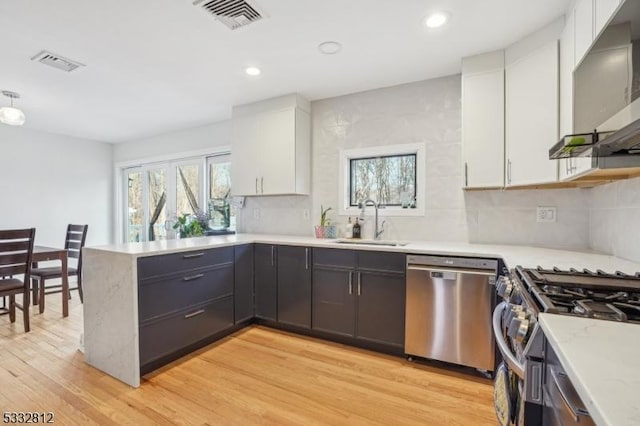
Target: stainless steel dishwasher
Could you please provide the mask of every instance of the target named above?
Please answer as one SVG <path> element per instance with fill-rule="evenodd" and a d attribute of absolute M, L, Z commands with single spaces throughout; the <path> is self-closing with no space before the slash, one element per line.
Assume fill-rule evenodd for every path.
<path fill-rule="evenodd" d="M 405 354 L 472 367 L 484 371 L 494 371 L 494 339 L 492 333 L 492 306 L 495 295 L 494 287 L 498 261 L 489 259 L 408 255 L 407 260 L 407 272 L 405 342 Z"/>

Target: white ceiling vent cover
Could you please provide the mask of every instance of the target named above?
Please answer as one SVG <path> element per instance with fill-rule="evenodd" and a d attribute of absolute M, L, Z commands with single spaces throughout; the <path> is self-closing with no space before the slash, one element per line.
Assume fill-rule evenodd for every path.
<path fill-rule="evenodd" d="M 45 50 L 44 50 L 30 59 L 41 63 L 58 69 L 66 72 L 70 72 L 80 67 L 84 67 L 85 65 L 81 63 L 71 60 L 56 54 Z"/>
<path fill-rule="evenodd" d="M 263 14 L 253 1 L 243 0 L 195 0 L 193 4 L 200 7 L 232 30 L 245 26 L 253 22 L 263 19 L 267 15 Z"/>

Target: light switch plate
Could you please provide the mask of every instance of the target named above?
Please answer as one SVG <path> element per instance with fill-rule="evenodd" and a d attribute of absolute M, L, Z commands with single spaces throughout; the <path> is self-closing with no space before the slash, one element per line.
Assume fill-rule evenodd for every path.
<path fill-rule="evenodd" d="M 551 223 L 557 221 L 557 211 L 556 207 L 542 207 L 537 207 L 536 218 L 538 223 Z"/>

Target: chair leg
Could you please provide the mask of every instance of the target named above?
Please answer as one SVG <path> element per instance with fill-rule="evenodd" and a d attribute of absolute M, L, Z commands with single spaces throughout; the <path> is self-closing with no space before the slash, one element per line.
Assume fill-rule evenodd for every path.
<path fill-rule="evenodd" d="M 13 323 L 15 322 L 16 314 L 16 312 L 15 295 L 10 295 L 9 298 L 9 310 L 10 322 Z"/>
<path fill-rule="evenodd" d="M 83 303 L 83 296 L 82 279 L 81 274 L 78 274 L 77 277 L 77 284 L 78 292 L 81 303 Z"/>
<path fill-rule="evenodd" d="M 38 280 L 34 279 L 31 280 L 32 294 L 32 298 L 35 306 L 36 305 L 37 305 L 39 300 L 38 289 Z"/>
<path fill-rule="evenodd" d="M 41 277 L 39 281 L 39 313 L 41 314 L 44 312 L 45 308 L 45 289 L 44 284 L 45 286 L 45 281 L 44 277 Z"/>
<path fill-rule="evenodd" d="M 23 308 L 22 306 L 23 316 L 24 328 L 25 332 L 29 332 L 30 330 L 29 310 L 30 302 L 30 293 L 28 290 L 24 292 L 23 299 Z"/>

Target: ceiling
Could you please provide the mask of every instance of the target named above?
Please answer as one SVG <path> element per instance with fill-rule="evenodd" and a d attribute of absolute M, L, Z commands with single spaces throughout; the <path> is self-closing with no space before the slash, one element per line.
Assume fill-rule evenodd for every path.
<path fill-rule="evenodd" d="M 462 57 L 502 48 L 562 15 L 571 0 L 255 0 L 269 17 L 233 32 L 188 0 L 112 0 L 100 2 L 83 0 L 0 1 L 0 90 L 18 91 L 22 97 L 15 104 L 27 114 L 27 128 L 109 142 L 121 142 L 229 119 L 232 106 L 294 92 L 313 100 L 458 73 Z M 68 74 L 29 59 L 44 49 L 82 63 L 87 66 Z M 420 22 L 429 12 L 447 10 L 453 18 L 444 29 L 428 30 Z M 336 55 L 321 55 L 317 49 L 318 43 L 335 39 L 343 44 L 343 51 Z M 263 73 L 259 78 L 248 78 L 242 70 L 251 64 L 260 67 Z M 0 98 L 0 107 L 8 103 Z"/>

